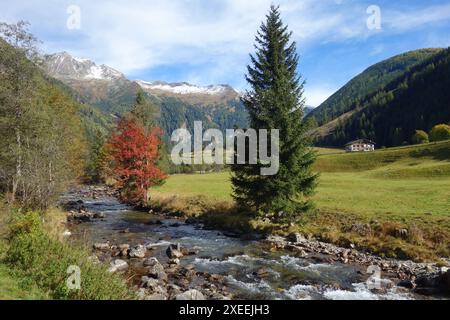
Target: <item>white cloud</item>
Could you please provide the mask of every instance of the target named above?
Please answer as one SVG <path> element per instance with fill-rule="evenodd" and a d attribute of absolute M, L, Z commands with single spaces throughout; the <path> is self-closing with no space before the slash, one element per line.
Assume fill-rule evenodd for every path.
<path fill-rule="evenodd" d="M 191 70 L 184 79 L 200 84 L 230 82 L 239 87 L 244 85 L 243 76 L 249 53 L 253 51 L 254 35 L 273 0 L 205 0 L 118 0 L 114 1 L 100 0 L 77 0 L 47 1 L 35 0 L 10 2 L 6 0 L 0 0 L 0 20 L 14 21 L 20 19 L 28 19 L 45 42 L 45 51 L 52 52 L 65 50 L 77 56 L 93 59 L 99 63 L 104 63 L 131 76 L 160 66 L 189 65 Z M 301 48 L 316 44 L 368 38 L 374 33 L 366 28 L 367 4 L 338 0 L 280 0 L 283 19 L 287 22 Z M 382 6 L 383 32 L 389 29 L 402 30 L 445 19 L 450 15 L 450 5 L 442 5 L 409 12 L 394 12 Z M 81 30 L 73 31 L 66 29 L 67 7 L 73 4 L 79 5 L 81 10 Z M 311 104 L 317 104 L 327 94 L 325 89 L 314 89 L 309 98 Z"/>
<path fill-rule="evenodd" d="M 19 18 L 26 13 L 33 24 L 51 35 L 46 41 L 47 50 L 54 51 L 67 50 L 80 56 L 94 59 L 127 73 L 157 66 L 184 63 L 196 65 L 219 62 L 223 59 L 233 59 L 235 64 L 243 64 L 252 48 L 255 33 L 273 0 L 254 0 L 250 1 L 232 0 L 226 1 L 174 0 L 170 1 L 162 0 L 146 1 L 140 0 L 100 1 L 76 0 L 81 10 L 81 30 L 77 31 L 64 30 L 67 17 L 66 10 L 69 2 L 53 1 L 44 4 L 40 1 L 35 0 L 15 5 L 9 4 L 8 14 Z M 309 0 L 288 0 L 280 2 L 284 19 L 295 32 L 296 40 L 303 44 L 313 40 L 326 41 L 357 36 L 365 28 L 362 22 L 358 28 L 347 16 L 353 14 L 332 1 L 320 2 Z M 219 70 L 230 71 L 219 66 Z M 365 18 L 362 10 L 360 17 Z M 60 42 L 63 35 L 65 42 Z"/>
<path fill-rule="evenodd" d="M 329 86 L 324 86 L 326 87 L 313 87 L 309 88 L 307 87 L 305 88 L 306 104 L 315 107 L 319 106 L 321 104 L 329 98 L 338 88 L 333 88 Z"/>
<path fill-rule="evenodd" d="M 413 8 L 407 11 L 388 11 L 384 17 L 386 25 L 390 28 L 397 31 L 403 31 L 412 29 L 429 24 L 434 23 L 438 23 L 444 21 L 450 21 L 450 4 L 441 4 L 419 9 Z"/>

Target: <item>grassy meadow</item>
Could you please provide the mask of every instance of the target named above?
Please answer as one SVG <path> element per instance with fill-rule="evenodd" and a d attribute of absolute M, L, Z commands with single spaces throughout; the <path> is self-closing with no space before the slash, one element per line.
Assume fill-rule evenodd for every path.
<path fill-rule="evenodd" d="M 363 248 L 383 255 L 412 258 L 417 260 L 431 258 L 436 255 L 449 256 L 450 224 L 450 141 L 445 142 L 380 150 L 372 153 L 349 154 L 336 149 L 318 149 L 318 158 L 314 169 L 320 173 L 320 180 L 314 200 L 317 208 L 316 212 L 306 215 L 297 227 L 302 231 L 310 233 L 330 241 L 345 243 L 349 240 Z M 232 203 L 230 177 L 228 172 L 219 173 L 171 176 L 165 185 L 152 191 L 154 199 L 169 206 L 171 210 L 188 211 L 189 214 L 196 214 L 195 210 L 206 212 L 218 204 L 224 208 L 230 207 Z M 370 236 L 355 234 L 348 231 L 353 224 L 368 224 L 374 230 Z M 405 228 L 409 230 L 409 239 L 397 239 L 393 235 L 398 228 Z"/>

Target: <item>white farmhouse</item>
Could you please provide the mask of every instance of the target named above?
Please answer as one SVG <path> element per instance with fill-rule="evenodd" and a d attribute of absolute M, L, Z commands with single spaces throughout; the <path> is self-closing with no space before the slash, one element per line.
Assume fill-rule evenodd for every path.
<path fill-rule="evenodd" d="M 345 148 L 347 152 L 368 152 L 375 151 L 375 143 L 369 140 L 365 139 L 360 139 L 347 143 L 345 147 Z"/>

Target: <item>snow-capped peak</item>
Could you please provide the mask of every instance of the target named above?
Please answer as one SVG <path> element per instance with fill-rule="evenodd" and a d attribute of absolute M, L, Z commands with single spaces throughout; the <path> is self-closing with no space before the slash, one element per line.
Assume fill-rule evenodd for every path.
<path fill-rule="evenodd" d="M 236 91 L 228 85 L 221 85 L 199 86 L 190 84 L 185 82 L 179 83 L 169 83 L 158 81 L 152 82 L 148 82 L 139 80 L 135 82 L 137 82 L 143 89 L 169 92 L 175 94 L 185 95 L 194 94 L 219 95 L 223 94 L 230 91 Z"/>
<path fill-rule="evenodd" d="M 46 68 L 49 73 L 57 78 L 83 80 L 89 80 L 93 79 L 100 80 L 114 80 L 125 77 L 122 73 L 110 67 L 103 65 L 98 66 L 92 61 L 88 59 L 73 57 L 67 51 L 45 56 Z"/>

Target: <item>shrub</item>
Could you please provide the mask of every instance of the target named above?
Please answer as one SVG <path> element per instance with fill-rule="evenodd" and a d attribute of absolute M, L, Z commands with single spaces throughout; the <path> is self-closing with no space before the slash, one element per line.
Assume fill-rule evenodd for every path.
<path fill-rule="evenodd" d="M 113 300 L 134 298 L 123 279 L 118 275 L 112 275 L 108 273 L 106 267 L 92 263 L 88 258 L 88 254 L 85 250 L 71 246 L 50 237 L 45 231 L 38 213 L 31 212 L 24 214 L 16 214 L 10 223 L 10 245 L 5 260 L 20 276 L 35 283 L 39 287 L 49 292 L 52 298 L 59 299 L 102 300 Z M 66 284 L 68 276 L 67 271 L 70 266 L 78 266 L 81 271 L 81 290 L 69 290 Z"/>
<path fill-rule="evenodd" d="M 429 137 L 427 133 L 425 131 L 421 130 L 416 130 L 415 134 L 413 135 L 411 140 L 413 144 L 421 144 L 428 143 L 429 141 Z"/>
<path fill-rule="evenodd" d="M 450 139 L 450 126 L 445 124 L 439 124 L 441 125 L 437 125 L 431 129 L 429 136 L 430 136 L 430 141 L 434 142 L 448 140 Z"/>

